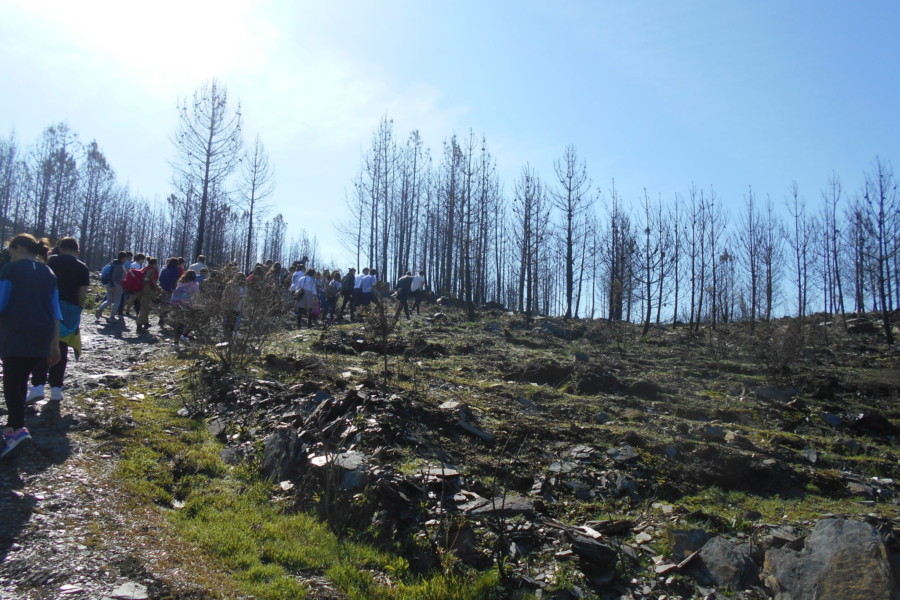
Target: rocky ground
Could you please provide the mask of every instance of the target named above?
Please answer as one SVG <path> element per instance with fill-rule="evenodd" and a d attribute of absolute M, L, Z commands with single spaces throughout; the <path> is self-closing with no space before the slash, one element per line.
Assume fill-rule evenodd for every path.
<path fill-rule="evenodd" d="M 325 331 L 289 331 L 252 376 L 231 376 L 213 362 L 193 363 L 194 354 L 181 352 L 194 375 L 184 412 L 205 422 L 222 443 L 224 461 L 246 460 L 264 447 L 261 463 L 276 492 L 301 508 L 322 509 L 336 530 L 359 532 L 402 551 L 423 571 L 436 567 L 449 553 L 462 563 L 482 569 L 502 559 L 511 579 L 510 594 L 529 593 L 541 598 L 704 598 L 899 597 L 893 568 L 900 553 L 897 480 L 900 475 L 900 353 L 882 343 L 873 320 L 857 319 L 848 325 L 813 318 L 798 328 L 792 321 L 760 326 L 762 333 L 733 325 L 695 335 L 682 328 L 655 328 L 644 338 L 629 326 L 541 319 L 532 322 L 499 310 L 484 310 L 478 323 L 467 323 L 451 309 L 399 325 L 384 344 L 371 325 L 346 325 Z M 175 373 L 148 373 L 135 367 L 172 351 L 158 336 L 137 336 L 132 322 L 97 327 L 87 319 L 83 360 L 71 365 L 67 393 L 80 401 L 42 402 L 29 422 L 35 439 L 34 450 L 0 466 L 0 598 L 181 598 L 236 597 L 223 582 L 207 580 L 215 565 L 194 566 L 204 555 L 174 539 L 155 507 L 136 506 L 118 492 L 109 477 L 116 453 L 107 433 L 112 408 L 90 394 L 99 387 L 121 387 L 139 403 L 141 377 L 174 386 Z M 340 597 L 323 582 L 310 581 L 312 597 Z"/>
<path fill-rule="evenodd" d="M 100 388 L 118 388 L 139 383 L 140 372 L 135 367 L 171 350 L 155 335 L 137 335 L 132 318 L 95 324 L 92 316 L 83 324 L 84 351 L 79 362 L 70 359 L 63 402 L 40 401 L 26 422 L 34 438 L 33 446 L 11 460 L 0 463 L 0 599 L 9 600 L 72 598 L 76 599 L 127 598 L 202 598 L 212 596 L 204 590 L 210 585 L 191 582 L 195 564 L 203 560 L 201 554 L 187 549 L 174 560 L 156 551 L 162 537 L 171 535 L 157 512 L 134 505 L 122 496 L 109 476 L 116 457 L 103 426 L 110 421 L 111 405 L 91 398 L 91 392 Z M 167 539 L 165 546 L 178 548 L 178 540 Z"/>

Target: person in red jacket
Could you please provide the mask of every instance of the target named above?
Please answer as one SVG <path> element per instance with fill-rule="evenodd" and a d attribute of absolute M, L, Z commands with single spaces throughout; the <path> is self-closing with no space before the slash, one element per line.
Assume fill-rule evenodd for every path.
<path fill-rule="evenodd" d="M 147 261 L 147 266 L 143 269 L 142 284 L 142 288 L 131 296 L 126 304 L 125 310 L 128 311 L 131 305 L 136 302 L 140 302 L 140 309 L 137 319 L 137 331 L 148 331 L 150 326 L 149 319 L 150 310 L 154 300 L 161 292 L 158 282 L 159 275 L 158 260 L 151 256 Z"/>

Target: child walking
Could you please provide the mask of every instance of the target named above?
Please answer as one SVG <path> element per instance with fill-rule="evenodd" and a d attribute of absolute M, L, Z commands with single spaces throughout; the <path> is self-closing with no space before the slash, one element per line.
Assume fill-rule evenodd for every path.
<path fill-rule="evenodd" d="M 25 424 L 25 404 L 30 373 L 42 362 L 54 365 L 60 360 L 59 327 L 62 316 L 60 311 L 56 276 L 42 260 L 46 260 L 49 250 L 47 243 L 25 233 L 14 236 L 8 246 L 10 261 L 0 269 L 0 359 L 3 365 L 3 388 L 8 414 L 7 424 L 3 431 L 3 446 L 0 450 L 0 458 L 9 458 L 31 438 Z"/>

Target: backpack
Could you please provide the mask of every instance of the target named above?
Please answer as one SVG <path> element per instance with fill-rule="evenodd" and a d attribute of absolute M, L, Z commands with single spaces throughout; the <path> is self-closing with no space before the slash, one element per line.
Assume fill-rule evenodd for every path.
<path fill-rule="evenodd" d="M 129 269 L 122 283 L 123 290 L 131 293 L 135 293 L 142 290 L 144 284 L 143 280 L 146 267 L 143 269 Z"/>
<path fill-rule="evenodd" d="M 100 273 L 100 283 L 106 286 L 110 285 L 111 281 L 111 273 L 113 266 L 114 261 L 109 261 L 111 262 L 104 266 Z"/>
<path fill-rule="evenodd" d="M 339 282 L 329 282 L 325 290 L 325 294 L 327 298 L 333 298 L 337 297 L 338 293 L 342 286 Z"/>
<path fill-rule="evenodd" d="M 345 275 L 341 282 L 342 291 L 348 293 L 352 292 L 355 282 L 355 275 L 349 274 Z"/>

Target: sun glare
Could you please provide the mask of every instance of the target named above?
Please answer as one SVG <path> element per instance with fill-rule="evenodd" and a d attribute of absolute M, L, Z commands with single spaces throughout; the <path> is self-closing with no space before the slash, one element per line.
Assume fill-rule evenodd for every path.
<path fill-rule="evenodd" d="M 142 3 L 105 0 L 83 3 L 48 0 L 27 0 L 20 7 L 39 26 L 51 29 L 56 39 L 71 45 L 74 51 L 103 58 L 102 63 L 122 71 L 123 75 L 142 81 L 147 85 L 165 88 L 165 93 L 193 86 L 199 81 L 215 76 L 221 77 L 253 67 L 262 60 L 265 44 L 270 35 L 263 21 L 254 16 L 260 3 L 235 0 L 159 0 L 154 3 Z"/>

